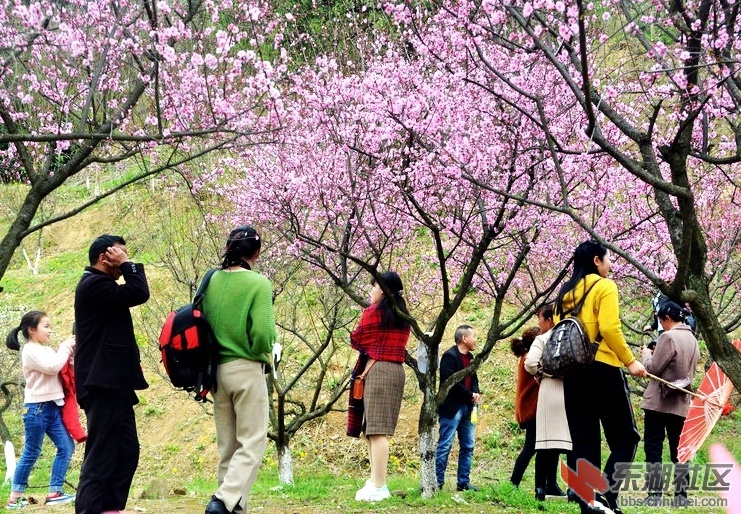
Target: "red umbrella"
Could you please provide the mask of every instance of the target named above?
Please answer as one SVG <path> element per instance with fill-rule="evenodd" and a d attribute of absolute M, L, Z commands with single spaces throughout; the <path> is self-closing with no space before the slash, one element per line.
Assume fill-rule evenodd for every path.
<path fill-rule="evenodd" d="M 686 463 L 694 456 L 703 443 L 722 414 L 734 389 L 731 381 L 714 361 L 702 381 L 685 420 L 678 447 L 678 463 Z M 735 340 L 732 344 L 741 351 L 741 340 Z"/>

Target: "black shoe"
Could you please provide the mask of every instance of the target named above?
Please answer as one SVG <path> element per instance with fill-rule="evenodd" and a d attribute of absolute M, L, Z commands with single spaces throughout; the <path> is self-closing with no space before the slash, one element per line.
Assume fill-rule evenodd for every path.
<path fill-rule="evenodd" d="M 226 507 L 223 501 L 214 495 L 207 505 L 204 514 L 232 514 Z"/>
<path fill-rule="evenodd" d="M 583 503 L 581 505 L 581 514 L 614 514 L 617 512 L 612 510 L 608 507 L 598 502 L 594 502 L 594 506 Z"/>
<path fill-rule="evenodd" d="M 581 514 L 622 514 L 622 511 L 618 510 L 614 510 L 608 506 L 606 498 L 601 493 L 595 493 L 595 500 L 593 505 L 589 505 L 587 502 L 581 501 L 575 493 L 573 493 L 580 506 Z M 568 492 L 572 492 L 570 488 Z"/>
<path fill-rule="evenodd" d="M 570 488 L 568 488 L 566 494 L 568 503 L 569 502 L 577 503 L 578 501 L 578 497 L 574 491 Z"/>
<path fill-rule="evenodd" d="M 475 491 L 473 492 L 479 491 L 479 488 L 469 483 L 465 483 L 467 484 L 458 484 L 457 487 L 457 491 Z"/>
<path fill-rule="evenodd" d="M 545 501 L 546 497 L 546 489 L 544 488 L 536 488 L 535 491 L 535 499 L 539 501 Z"/>
<path fill-rule="evenodd" d="M 545 490 L 545 494 L 548 496 L 561 497 L 566 496 L 567 493 L 566 493 L 562 490 L 560 488 L 557 484 L 551 484 L 546 486 Z"/>
<path fill-rule="evenodd" d="M 612 500 L 608 499 L 604 494 L 595 492 L 595 503 L 599 502 L 600 503 L 607 508 L 614 514 L 624 514 L 620 508 L 617 503 L 617 497 L 612 498 Z"/>

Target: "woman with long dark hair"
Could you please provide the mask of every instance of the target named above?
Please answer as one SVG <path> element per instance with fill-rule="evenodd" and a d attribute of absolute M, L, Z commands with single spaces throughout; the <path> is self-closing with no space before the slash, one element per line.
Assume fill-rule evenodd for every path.
<path fill-rule="evenodd" d="M 218 488 L 206 507 L 205 514 L 225 514 L 246 511 L 251 488 L 256 478 L 266 447 L 268 423 L 268 396 L 265 373 L 276 338 L 276 331 L 271 283 L 266 277 L 254 271 L 260 255 L 262 239 L 252 226 L 240 226 L 231 231 L 227 240 L 221 268 L 212 275 L 203 297 L 203 312 L 215 335 L 218 351 L 217 386 L 213 393 L 214 417 L 219 458 L 217 473 Z"/>
<path fill-rule="evenodd" d="M 608 507 L 599 502 L 590 505 L 591 498 L 578 498 L 582 512 L 621 512 L 616 501 L 621 482 L 616 472 L 616 463 L 629 463 L 633 461 L 640 437 L 636 427 L 626 380 L 620 367 L 625 366 L 632 376 L 645 376 L 646 369 L 633 355 L 621 330 L 617 284 L 607 277 L 612 266 L 610 251 L 599 242 L 591 240 L 580 244 L 574 252 L 572 276 L 560 289 L 556 302 L 555 321 L 569 313 L 584 298 L 583 306 L 578 316 L 590 340 L 600 343 L 593 363 L 564 376 L 564 395 L 567 418 L 573 444 L 573 462 L 585 459 L 597 468 L 601 467 L 601 425 L 611 452 L 603 468 L 610 487 L 605 496 Z"/>
<path fill-rule="evenodd" d="M 378 282 L 374 281 L 370 294 L 370 306 L 363 311 L 359 324 L 351 335 L 351 346 L 369 357 L 365 368 L 364 413 L 364 431 L 369 443 L 369 458 L 371 466 L 371 476 L 364 486 L 357 492 L 355 498 L 359 501 L 380 501 L 391 496 L 386 482 L 389 453 L 389 439 L 394 433 L 400 411 L 405 379 L 403 367 L 411 327 L 407 320 L 395 312 L 394 307 L 404 314 L 408 315 L 401 278 L 394 272 L 388 271 L 380 274 Z M 386 292 L 381 287 L 379 282 L 383 282 Z"/>

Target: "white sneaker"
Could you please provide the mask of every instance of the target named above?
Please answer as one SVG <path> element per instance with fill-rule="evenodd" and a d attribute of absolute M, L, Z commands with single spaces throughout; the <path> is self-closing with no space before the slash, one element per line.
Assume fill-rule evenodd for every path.
<path fill-rule="evenodd" d="M 75 495 L 72 495 L 61 492 L 55 492 L 48 496 L 45 501 L 45 505 L 59 505 L 71 503 L 75 501 Z"/>
<path fill-rule="evenodd" d="M 369 478 L 366 482 L 363 487 L 356 492 L 355 499 L 357 501 L 367 501 L 371 493 L 375 492 L 376 488 L 373 482 Z"/>
<path fill-rule="evenodd" d="M 368 497 L 367 501 L 375 502 L 384 500 L 390 497 L 391 495 L 387 485 L 382 486 L 384 487 L 378 488 L 372 488 L 374 489 Z"/>
<path fill-rule="evenodd" d="M 380 501 L 389 498 L 391 495 L 387 485 L 385 485 L 378 489 L 371 480 L 368 480 L 362 488 L 356 492 L 355 499 L 357 501 L 372 501 L 370 502 Z"/>

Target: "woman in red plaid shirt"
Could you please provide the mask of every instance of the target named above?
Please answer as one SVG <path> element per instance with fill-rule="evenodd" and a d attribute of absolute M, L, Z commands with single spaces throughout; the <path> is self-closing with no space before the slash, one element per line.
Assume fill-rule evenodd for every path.
<path fill-rule="evenodd" d="M 371 466 L 371 477 L 355 495 L 356 501 L 380 501 L 391 496 L 386 482 L 389 453 L 389 437 L 393 435 L 398 421 L 405 380 L 403 367 L 410 330 L 409 323 L 394 312 L 393 305 L 405 314 L 409 314 L 404 300 L 402 281 L 396 272 L 386 271 L 378 277 L 393 298 L 387 297 L 378 283 L 374 281 L 370 296 L 371 305 L 364 310 L 358 325 L 351 335 L 351 346 L 368 357 L 365 379 L 364 402 L 364 431 L 369 443 L 369 458 Z"/>

